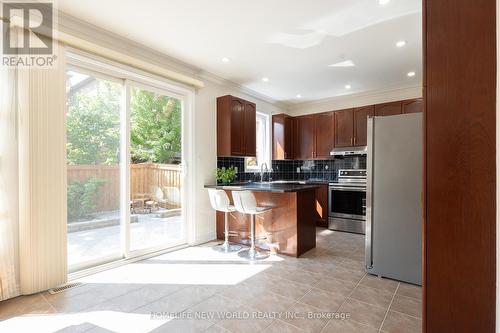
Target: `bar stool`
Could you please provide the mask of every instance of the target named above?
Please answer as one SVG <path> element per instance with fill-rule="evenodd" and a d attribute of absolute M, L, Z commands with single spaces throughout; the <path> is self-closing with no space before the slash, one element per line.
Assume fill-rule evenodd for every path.
<path fill-rule="evenodd" d="M 238 253 L 239 256 L 251 260 L 258 260 L 266 258 L 270 256 L 267 253 L 258 251 L 255 246 L 255 215 L 263 213 L 272 209 L 271 207 L 257 207 L 256 200 L 254 194 L 250 191 L 233 191 L 232 195 L 235 207 L 237 211 L 242 213 L 251 215 L 250 236 L 250 248 L 242 251 Z"/>
<path fill-rule="evenodd" d="M 212 189 L 208 189 L 209 194 L 210 202 L 214 210 L 223 212 L 225 213 L 224 224 L 224 232 L 225 238 L 224 243 L 213 247 L 214 250 L 227 253 L 239 251 L 241 249 L 241 245 L 234 245 L 229 243 L 229 236 L 234 236 L 237 234 L 229 231 L 228 218 L 228 214 L 235 211 L 235 206 L 230 205 L 230 201 L 228 196 L 224 190 Z"/>

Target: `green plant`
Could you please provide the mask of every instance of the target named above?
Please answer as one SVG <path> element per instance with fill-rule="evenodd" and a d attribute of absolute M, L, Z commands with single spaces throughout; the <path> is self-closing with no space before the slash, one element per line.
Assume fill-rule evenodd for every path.
<path fill-rule="evenodd" d="M 107 181 L 93 177 L 83 181 L 75 181 L 68 185 L 68 190 L 67 194 L 68 200 L 68 209 L 67 213 L 68 217 L 68 221 L 76 221 L 76 220 L 89 217 L 96 212 L 97 205 L 101 197 L 101 193 L 99 190 Z"/>
<path fill-rule="evenodd" d="M 217 168 L 216 173 L 216 175 L 217 181 L 225 184 L 229 184 L 230 183 L 236 179 L 236 175 L 237 173 L 236 168 L 232 167 L 227 168 L 223 167 L 221 168 Z"/>

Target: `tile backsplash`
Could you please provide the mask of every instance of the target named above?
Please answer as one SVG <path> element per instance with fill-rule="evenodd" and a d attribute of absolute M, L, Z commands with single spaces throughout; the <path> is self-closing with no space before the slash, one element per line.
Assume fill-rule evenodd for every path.
<path fill-rule="evenodd" d="M 329 181 L 333 181 L 337 179 L 339 169 L 366 169 L 366 156 L 351 156 L 326 160 L 280 160 L 272 161 L 272 166 L 273 172 L 269 172 L 265 174 L 264 180 L 290 180 L 306 180 L 315 179 Z M 247 181 L 251 180 L 256 181 L 260 180 L 260 172 L 244 172 L 244 158 L 234 157 L 218 157 L 217 163 L 217 167 L 238 167 L 237 181 Z"/>

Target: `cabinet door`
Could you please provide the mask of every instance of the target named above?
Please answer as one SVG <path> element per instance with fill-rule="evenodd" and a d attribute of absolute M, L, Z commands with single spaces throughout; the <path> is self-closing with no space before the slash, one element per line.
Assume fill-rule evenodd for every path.
<path fill-rule="evenodd" d="M 311 115 L 304 116 L 297 117 L 298 132 L 297 130 L 298 138 L 298 159 L 314 159 L 314 149 L 315 145 L 314 138 L 315 140 L 314 129 L 315 129 L 314 122 L 314 117 Z"/>
<path fill-rule="evenodd" d="M 407 100 L 403 101 L 403 106 L 402 104 L 403 112 L 404 113 L 415 113 L 422 112 L 423 110 L 423 100 L 421 99 L 415 99 L 411 100 Z"/>
<path fill-rule="evenodd" d="M 292 131 L 291 140 L 292 144 L 291 147 L 292 159 L 299 159 L 299 144 L 300 146 L 299 139 L 299 130 L 298 132 L 299 127 L 298 122 L 299 124 L 298 117 L 294 117 L 292 118 L 291 119 L 291 133 Z"/>
<path fill-rule="evenodd" d="M 250 157 L 256 157 L 256 108 L 255 104 L 248 102 L 245 103 L 244 118 L 244 155 Z"/>
<path fill-rule="evenodd" d="M 402 102 L 400 101 L 396 101 L 398 102 L 395 102 L 380 104 L 374 106 L 375 110 L 374 109 L 375 115 L 376 116 L 388 116 L 400 114 L 402 113 Z"/>
<path fill-rule="evenodd" d="M 292 117 L 285 115 L 285 128 L 284 126 L 285 132 L 285 143 L 284 141 L 285 147 L 285 151 L 284 155 L 285 159 L 293 159 L 293 154 L 292 150 L 293 138 L 292 132 L 293 126 Z"/>
<path fill-rule="evenodd" d="M 330 153 L 334 146 L 333 129 L 333 112 L 326 113 L 314 114 L 315 122 L 315 139 L 316 145 L 315 154 L 314 158 L 328 158 L 330 155 Z"/>
<path fill-rule="evenodd" d="M 363 146 L 367 145 L 367 120 L 368 116 L 374 115 L 374 110 L 373 106 L 364 106 L 366 107 L 355 108 L 353 112 L 354 112 L 354 137 L 353 141 L 355 146 Z"/>
<path fill-rule="evenodd" d="M 244 137 L 244 132 L 245 110 L 244 101 L 236 98 L 232 98 L 230 108 L 231 106 L 231 155 L 240 156 L 245 156 Z"/>
<path fill-rule="evenodd" d="M 353 145 L 354 124 L 353 115 L 353 109 L 347 109 L 345 110 L 335 111 L 334 114 L 335 127 L 334 131 L 335 137 L 335 147 L 347 147 Z"/>
<path fill-rule="evenodd" d="M 321 226 L 326 227 L 328 223 L 328 185 L 320 185 L 315 191 L 315 200 L 314 213 L 317 226 Z"/>

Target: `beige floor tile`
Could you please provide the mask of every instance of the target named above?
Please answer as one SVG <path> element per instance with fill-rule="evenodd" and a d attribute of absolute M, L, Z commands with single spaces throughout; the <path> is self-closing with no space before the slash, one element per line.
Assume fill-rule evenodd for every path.
<path fill-rule="evenodd" d="M 186 311 L 190 313 L 195 318 L 206 319 L 214 323 L 216 323 L 223 319 L 227 313 L 232 311 L 240 305 L 236 300 L 224 297 L 220 295 L 215 295 L 193 306 Z"/>
<path fill-rule="evenodd" d="M 419 299 L 398 295 L 396 294 L 392 303 L 390 309 L 396 311 L 413 316 L 418 318 L 422 318 L 422 303 Z"/>
<path fill-rule="evenodd" d="M 330 277 L 342 280 L 350 281 L 356 283 L 358 282 L 364 277 L 365 273 L 363 272 L 350 270 L 339 266 L 336 270 L 332 272 Z"/>
<path fill-rule="evenodd" d="M 397 312 L 389 311 L 385 320 L 382 327 L 382 331 L 390 333 L 420 333 L 422 330 L 422 320 L 417 318 L 413 317 Z"/>
<path fill-rule="evenodd" d="M 294 317 L 281 318 L 286 322 L 301 329 L 306 332 L 320 332 L 321 330 L 326 324 L 328 320 L 323 318 L 315 318 L 310 315 L 319 315 L 323 312 L 319 309 L 303 303 L 297 302 L 286 312 L 292 313 L 296 313 L 298 316 Z"/>
<path fill-rule="evenodd" d="M 145 305 L 151 303 L 176 291 L 179 288 L 165 288 L 161 286 L 152 285 L 143 287 L 120 296 L 109 299 L 108 301 L 116 305 L 119 311 L 128 312 Z"/>
<path fill-rule="evenodd" d="M 367 273 L 361 281 L 360 284 L 361 285 L 378 289 L 383 289 L 392 292 L 396 291 L 396 290 L 398 286 L 399 282 L 394 280 L 384 278 L 380 278 L 374 275 L 368 274 Z"/>
<path fill-rule="evenodd" d="M 367 303 L 385 308 L 389 307 L 392 297 L 394 293 L 383 289 L 377 289 L 360 285 L 358 285 L 350 296 L 351 298 Z"/>
<path fill-rule="evenodd" d="M 172 320 L 150 332 L 151 333 L 173 333 L 171 332 L 193 333 L 202 332 L 214 324 L 210 321 L 204 320 L 187 320 L 175 319 L 177 320 Z"/>
<path fill-rule="evenodd" d="M 267 313 L 276 312 L 281 312 L 285 311 L 289 308 L 295 303 L 294 299 L 281 296 L 272 292 L 268 292 L 257 297 L 253 297 L 248 299 L 244 305 L 254 310 Z"/>
<path fill-rule="evenodd" d="M 14 317 L 20 316 L 26 314 L 46 314 L 55 313 L 56 311 L 45 299 L 41 294 L 34 294 L 36 295 L 21 296 L 4 301 L 0 302 L 0 320 L 5 320 Z"/>
<path fill-rule="evenodd" d="M 315 307 L 325 312 L 336 312 L 340 306 L 344 301 L 346 297 L 339 293 L 334 293 L 325 291 L 317 288 L 314 288 L 306 294 L 300 301 L 301 302 Z"/>
<path fill-rule="evenodd" d="M 98 292 L 94 290 L 85 293 L 72 296 L 67 296 L 64 292 L 52 296 L 55 296 L 48 299 L 49 303 L 60 313 L 71 313 L 81 311 L 103 302 L 107 300 L 104 294 Z"/>
<path fill-rule="evenodd" d="M 213 325 L 209 327 L 205 330 L 204 330 L 201 332 L 208 333 L 230 333 L 230 331 L 226 330 L 226 329 L 219 326 L 215 324 L 213 324 Z"/>
<path fill-rule="evenodd" d="M 356 283 L 354 282 L 332 278 L 328 278 L 330 279 L 325 279 L 318 282 L 314 287 L 317 288 L 331 292 L 335 293 L 339 293 L 343 295 L 347 296 L 353 291 L 356 286 Z"/>
<path fill-rule="evenodd" d="M 337 319 L 332 319 L 323 330 L 322 333 L 376 333 L 379 331 L 374 328 L 357 322 L 349 319 L 343 319 L 345 320 Z"/>
<path fill-rule="evenodd" d="M 266 333 L 299 333 L 304 332 L 303 330 L 283 321 L 279 320 L 274 320 L 271 325 L 266 328 L 263 332 Z"/>
<path fill-rule="evenodd" d="M 360 323 L 367 325 L 374 328 L 378 329 L 382 322 L 386 313 L 386 308 L 382 308 L 377 306 L 368 304 L 352 299 L 348 299 L 341 307 L 338 312 L 342 313 L 349 314 L 349 318 Z"/>
<path fill-rule="evenodd" d="M 260 331 L 264 329 L 271 324 L 272 320 L 270 319 L 260 319 L 252 317 L 252 314 L 255 313 L 252 309 L 244 306 L 239 306 L 234 309 L 233 312 L 235 316 L 225 318 L 216 324 L 234 333 L 245 333 L 247 332 L 252 333 Z"/>
<path fill-rule="evenodd" d="M 397 292 L 398 296 L 399 295 L 416 298 L 421 300 L 422 298 L 422 289 L 420 286 L 416 286 L 414 285 L 401 282 Z"/>
<path fill-rule="evenodd" d="M 354 260 L 346 258 L 339 264 L 340 266 L 351 270 L 364 272 L 365 270 L 365 265 L 364 260 L 360 261 L 358 260 Z"/>
<path fill-rule="evenodd" d="M 272 284 L 268 287 L 268 290 L 276 294 L 296 300 L 301 298 L 313 287 L 309 284 L 305 284 L 299 283 L 284 279 L 275 279 Z"/>

